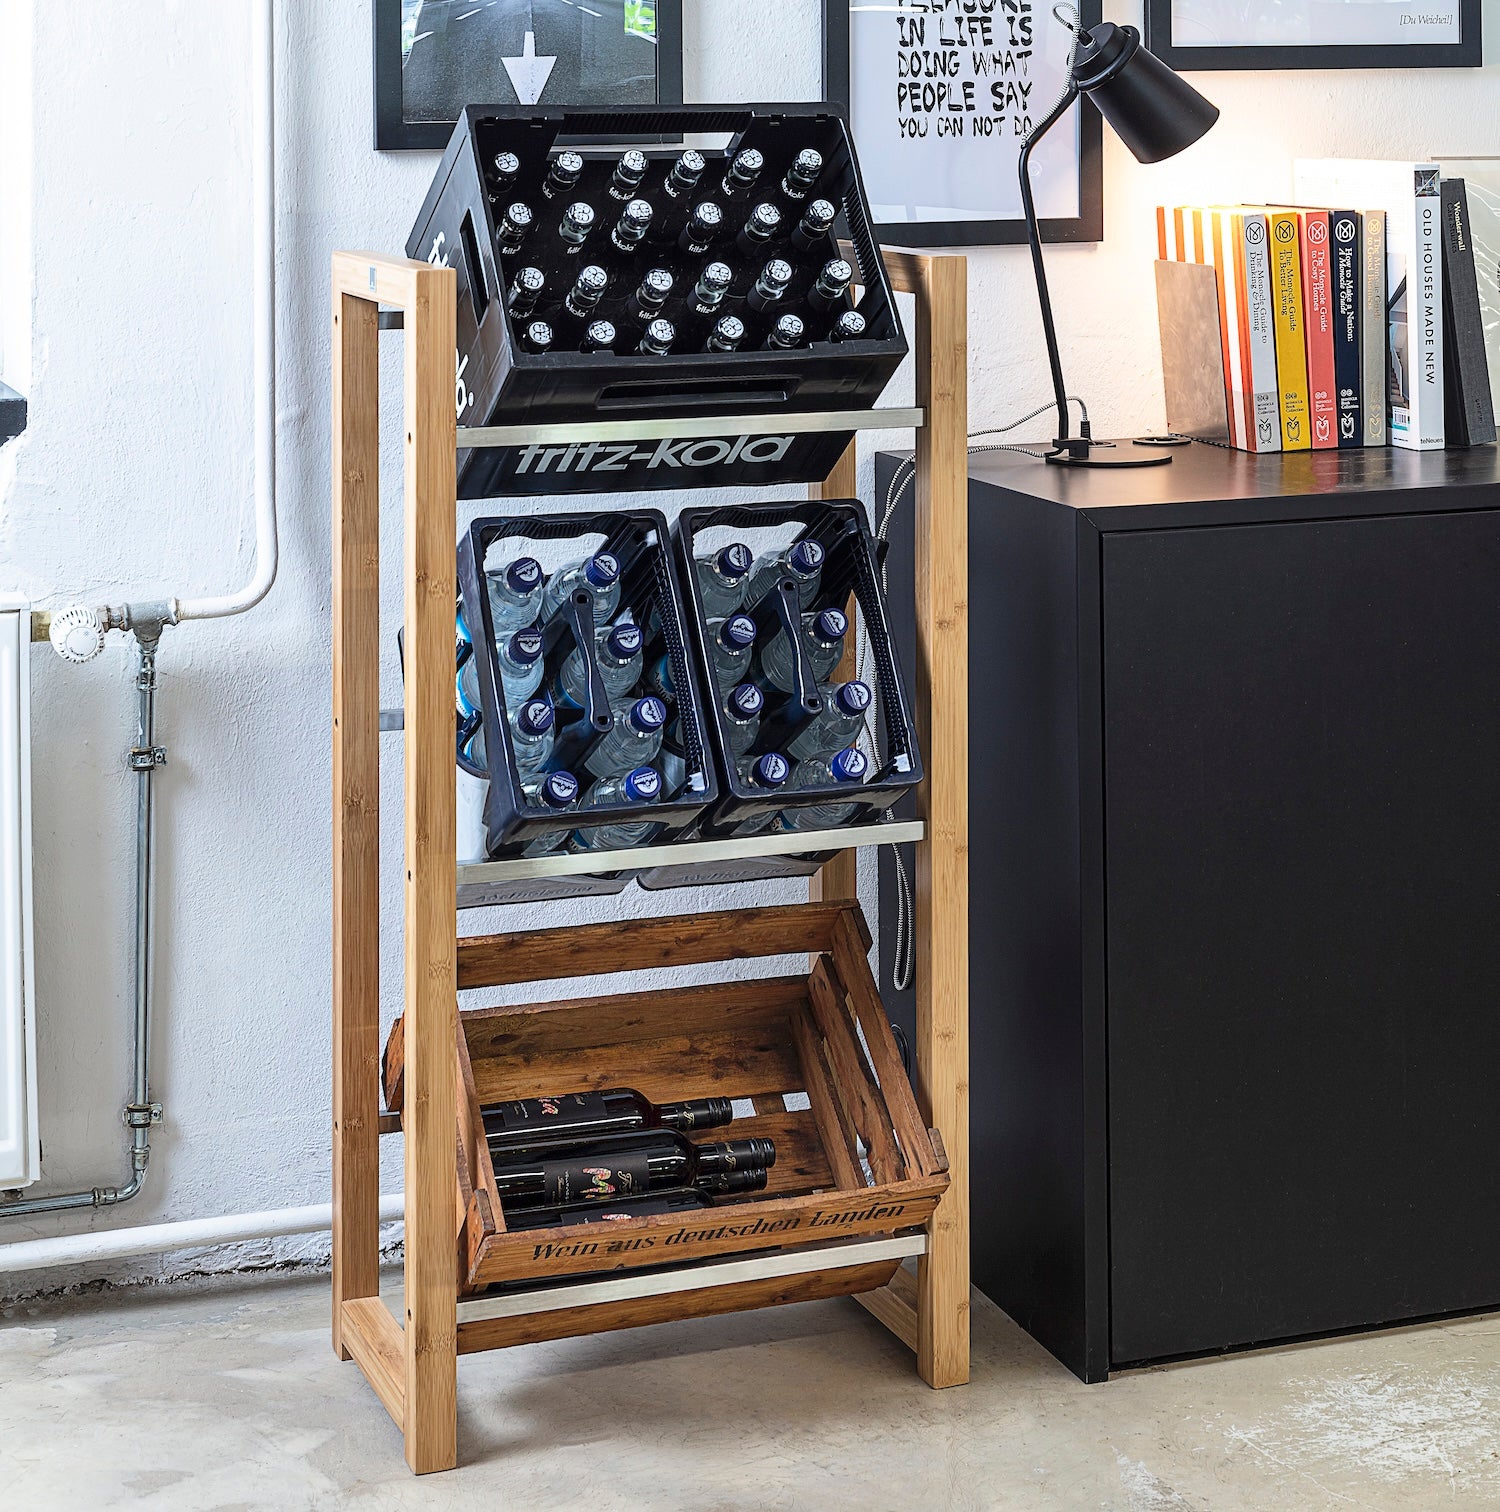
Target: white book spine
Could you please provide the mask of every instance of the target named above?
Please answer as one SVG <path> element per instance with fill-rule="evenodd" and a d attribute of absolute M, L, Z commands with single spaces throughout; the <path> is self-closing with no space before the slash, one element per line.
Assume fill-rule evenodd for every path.
<path fill-rule="evenodd" d="M 1250 444 L 1253 450 L 1269 452 L 1281 450 L 1281 434 L 1267 221 L 1263 214 L 1246 213 L 1240 218 L 1245 274 L 1245 295 L 1255 435 Z"/>
<path fill-rule="evenodd" d="M 1414 449 L 1442 449 L 1445 443 L 1442 323 L 1442 271 L 1440 181 L 1436 166 L 1420 165 L 1414 171 L 1415 212 L 1408 295 L 1408 314 L 1413 370 L 1411 377 L 1412 415 L 1406 445 Z"/>

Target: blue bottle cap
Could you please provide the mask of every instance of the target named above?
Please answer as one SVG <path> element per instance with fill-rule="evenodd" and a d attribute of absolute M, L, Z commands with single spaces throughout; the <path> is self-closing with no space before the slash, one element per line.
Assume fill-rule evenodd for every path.
<path fill-rule="evenodd" d="M 869 765 L 868 759 L 858 748 L 851 747 L 838 752 L 829 763 L 834 780 L 841 782 L 862 782 L 867 774 Z"/>
<path fill-rule="evenodd" d="M 833 642 L 843 637 L 847 629 L 847 616 L 839 609 L 826 609 L 819 612 L 814 620 L 813 633 L 824 642 Z"/>
<path fill-rule="evenodd" d="M 552 727 L 555 716 L 551 704 L 545 700 L 529 700 L 523 704 L 517 715 L 517 728 L 523 733 L 530 736 L 539 736 L 545 733 Z"/>
<path fill-rule="evenodd" d="M 568 771 L 557 771 L 547 775 L 542 783 L 541 796 L 544 802 L 552 808 L 561 809 L 568 807 L 578 796 L 579 786 L 577 778 Z"/>
<path fill-rule="evenodd" d="M 718 634 L 722 644 L 729 650 L 741 650 L 753 645 L 756 635 L 756 624 L 748 615 L 736 614 L 725 619 Z"/>
<path fill-rule="evenodd" d="M 530 666 L 540 659 L 543 653 L 543 636 L 535 630 L 521 630 L 511 636 L 506 652 L 511 660 L 520 666 Z"/>
<path fill-rule="evenodd" d="M 869 685 L 861 680 L 852 680 L 841 685 L 834 696 L 839 707 L 844 713 L 852 715 L 862 713 L 870 707 L 873 695 Z"/>
<path fill-rule="evenodd" d="M 752 768 L 752 781 L 758 786 L 765 788 L 777 788 L 785 783 L 790 774 L 790 764 L 784 756 L 774 751 L 763 755 L 757 759 Z"/>
<path fill-rule="evenodd" d="M 505 579 L 507 585 L 513 592 L 524 593 L 532 591 L 542 580 L 542 570 L 538 560 L 528 556 L 519 558 L 506 568 Z"/>
<path fill-rule="evenodd" d="M 611 629 L 606 641 L 607 646 L 612 655 L 623 660 L 633 656 L 641 650 L 644 637 L 639 627 L 632 622 L 622 622 Z"/>
<path fill-rule="evenodd" d="M 719 571 L 724 577 L 737 580 L 745 575 L 750 569 L 753 559 L 750 550 L 744 543 L 734 542 L 721 549 L 716 558 L 716 564 Z"/>
<path fill-rule="evenodd" d="M 646 802 L 652 801 L 659 796 L 661 789 L 661 776 L 655 769 L 649 766 L 641 766 L 631 771 L 626 777 L 624 786 L 625 796 L 629 801 Z"/>
<path fill-rule="evenodd" d="M 589 559 L 584 568 L 584 576 L 588 583 L 596 589 L 607 589 L 616 583 L 620 575 L 620 566 L 616 556 L 607 552 L 599 552 Z"/>
<path fill-rule="evenodd" d="M 821 567 L 825 556 L 824 550 L 820 543 L 812 539 L 797 541 L 791 548 L 787 558 L 789 566 L 798 572 L 805 574 L 810 574 Z"/>
<path fill-rule="evenodd" d="M 637 700 L 633 705 L 628 716 L 630 724 L 640 733 L 649 733 L 662 728 L 666 722 L 668 713 L 665 702 L 653 696 L 647 696 Z"/>
<path fill-rule="evenodd" d="M 744 682 L 735 686 L 728 695 L 727 706 L 730 713 L 739 717 L 748 719 L 759 715 L 764 707 L 764 696 L 761 690 L 755 683 Z"/>

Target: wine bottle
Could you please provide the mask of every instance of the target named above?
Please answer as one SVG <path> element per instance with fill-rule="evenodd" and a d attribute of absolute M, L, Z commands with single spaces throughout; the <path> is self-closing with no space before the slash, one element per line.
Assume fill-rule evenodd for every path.
<path fill-rule="evenodd" d="M 564 255 L 578 255 L 595 224 L 595 212 L 590 204 L 579 201 L 569 204 L 559 225 L 558 236 L 564 244 Z"/>
<path fill-rule="evenodd" d="M 733 1121 L 731 1100 L 720 1097 L 654 1104 L 634 1088 L 618 1087 L 597 1091 L 516 1100 L 482 1106 L 481 1115 L 490 1148 L 534 1145 L 563 1138 L 600 1135 L 652 1128 L 666 1128 L 684 1132 L 723 1126 Z"/>
<path fill-rule="evenodd" d="M 612 349 L 617 339 L 616 327 L 609 321 L 600 319 L 590 323 L 585 332 L 580 345 L 580 352 L 589 353 Z"/>
<path fill-rule="evenodd" d="M 746 297 L 748 307 L 759 314 L 784 297 L 793 275 L 791 264 L 782 259 L 776 258 L 766 263 Z"/>
<path fill-rule="evenodd" d="M 705 344 L 705 352 L 731 352 L 738 349 L 745 337 L 745 328 L 743 322 L 733 315 L 725 315 L 717 321 Z"/>
<path fill-rule="evenodd" d="M 814 149 L 808 148 L 799 152 L 781 182 L 781 192 L 787 199 L 799 202 L 805 199 L 821 173 L 823 165 L 823 155 Z"/>
<path fill-rule="evenodd" d="M 510 204 L 502 215 L 495 234 L 496 247 L 501 254 L 510 255 L 518 251 L 533 224 L 533 213 L 527 205 L 520 201 Z"/>
<path fill-rule="evenodd" d="M 608 275 L 602 267 L 590 263 L 580 270 L 569 293 L 564 300 L 564 308 L 570 314 L 580 319 L 585 318 L 596 308 L 608 286 Z"/>
<path fill-rule="evenodd" d="M 829 332 L 829 340 L 836 343 L 864 338 L 867 331 L 867 322 L 864 316 L 855 310 L 848 310 L 841 314 Z"/>
<path fill-rule="evenodd" d="M 520 171 L 520 161 L 517 155 L 508 151 L 501 151 L 492 161 L 491 181 L 497 191 L 507 191 L 514 183 Z"/>
<path fill-rule="evenodd" d="M 676 328 L 672 322 L 663 318 L 656 318 L 648 324 L 639 341 L 637 351 L 643 355 L 663 356 L 668 354 L 676 337 Z"/>
<path fill-rule="evenodd" d="M 518 1159 L 503 1146 L 492 1152 L 497 1190 L 505 1209 L 608 1200 L 651 1192 L 695 1187 L 708 1193 L 759 1190 L 767 1185 L 767 1168 L 775 1162 L 775 1146 L 771 1140 L 760 1138 L 696 1145 L 674 1129 L 657 1129 L 578 1140 L 554 1155 L 531 1155 Z"/>
<path fill-rule="evenodd" d="M 644 154 L 638 150 L 630 149 L 623 154 L 616 166 L 608 186 L 608 193 L 618 201 L 627 201 L 633 198 L 647 171 L 648 162 Z"/>
<path fill-rule="evenodd" d="M 583 159 L 576 151 L 563 151 L 551 162 L 543 187 L 543 193 L 550 200 L 571 190 L 580 178 L 583 166 Z"/>
<path fill-rule="evenodd" d="M 644 199 L 632 199 L 622 210 L 611 232 L 611 242 L 620 252 L 629 255 L 637 251 L 644 240 L 652 222 L 653 214 L 652 206 Z"/>
<path fill-rule="evenodd" d="M 830 311 L 845 299 L 853 277 L 853 269 L 847 261 L 840 258 L 830 260 L 823 265 L 813 286 L 808 292 L 807 299 L 810 307 L 820 312 Z"/>
<path fill-rule="evenodd" d="M 539 268 L 527 266 L 518 270 L 510 286 L 507 297 L 507 309 L 512 316 L 518 319 L 524 319 L 530 315 L 536 306 L 546 282 L 545 276 Z"/>
<path fill-rule="evenodd" d="M 540 355 L 551 350 L 555 338 L 552 326 L 544 320 L 534 320 L 525 325 L 520 334 L 519 343 L 523 350 L 534 355 Z"/>
<path fill-rule="evenodd" d="M 763 350 L 783 350 L 794 349 L 802 346 L 805 332 L 804 322 L 796 315 L 788 313 L 781 316 L 776 322 L 763 345 Z"/>
<path fill-rule="evenodd" d="M 726 200 L 751 189 L 759 178 L 764 166 L 763 156 L 758 150 L 751 148 L 740 151 L 731 162 L 721 184 L 721 190 Z"/>
<path fill-rule="evenodd" d="M 762 202 L 754 207 L 736 238 L 736 246 L 742 255 L 752 257 L 762 253 L 779 232 L 782 218 L 779 210 L 770 202 Z"/>
<path fill-rule="evenodd" d="M 732 281 L 732 271 L 728 265 L 720 261 L 707 263 L 700 273 L 693 295 L 693 307 L 695 314 L 712 315 L 718 310 Z"/>
<path fill-rule="evenodd" d="M 631 1218 L 678 1212 L 687 1213 L 713 1207 L 713 1201 L 701 1191 L 690 1189 L 655 1193 L 607 1202 L 587 1203 L 522 1209 L 506 1216 L 507 1230 L 524 1230 L 559 1227 L 585 1223 L 608 1223 Z"/>
<path fill-rule="evenodd" d="M 664 268 L 657 267 L 647 271 L 635 292 L 628 310 L 629 317 L 642 328 L 658 317 L 673 287 L 674 282 L 671 273 Z"/>
<path fill-rule="evenodd" d="M 836 217 L 835 205 L 825 199 L 818 199 L 808 204 L 798 225 L 791 234 L 790 240 L 793 247 L 799 252 L 806 253 L 828 236 Z"/>
<path fill-rule="evenodd" d="M 719 206 L 711 201 L 704 201 L 695 206 L 689 219 L 677 241 L 681 250 L 691 255 L 700 255 L 705 252 L 719 234 L 723 219 L 723 213 Z"/>
<path fill-rule="evenodd" d="M 701 153 L 690 147 L 680 154 L 667 175 L 662 187 L 665 194 L 674 201 L 692 193 L 705 170 L 706 162 Z"/>

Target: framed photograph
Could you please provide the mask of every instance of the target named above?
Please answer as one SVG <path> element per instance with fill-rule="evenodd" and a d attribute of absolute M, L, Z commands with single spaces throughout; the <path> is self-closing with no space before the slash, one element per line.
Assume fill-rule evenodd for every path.
<path fill-rule="evenodd" d="M 681 0 L 374 0 L 375 147 L 380 150 L 442 149 L 447 143 L 460 110 L 467 104 L 532 104 L 606 108 L 619 104 L 682 104 L 682 45 Z"/>
<path fill-rule="evenodd" d="M 974 0 L 825 0 L 824 83 L 827 99 L 847 109 L 879 241 L 909 248 L 1025 243 L 1017 160 L 1025 136 L 1063 92 L 1071 34 L 1041 6 L 976 4 Z M 1049 241 L 1099 241 L 1102 237 L 1102 121 L 1095 109 L 1082 104 L 1065 116 L 1032 154 L 1032 177 L 1043 238 Z M 1100 0 L 1081 0 L 1079 7 L 1085 27 L 1101 20 Z"/>
<path fill-rule="evenodd" d="M 1176 70 L 1220 70 L 1481 67 L 1481 0 L 1146 0 L 1144 40 L 1148 48 Z"/>

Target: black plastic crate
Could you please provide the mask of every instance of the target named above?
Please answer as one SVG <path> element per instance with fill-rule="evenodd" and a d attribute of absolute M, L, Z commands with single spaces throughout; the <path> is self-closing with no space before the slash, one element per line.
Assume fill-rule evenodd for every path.
<path fill-rule="evenodd" d="M 893 293 L 871 228 L 868 206 L 846 120 L 826 104 L 626 108 L 595 112 L 475 105 L 464 109 L 407 243 L 408 255 L 456 268 L 458 283 L 456 401 L 460 426 L 869 408 L 907 352 Z M 459 494 L 468 499 L 522 493 L 600 492 L 700 484 L 746 486 L 819 480 L 828 474 L 850 437 L 844 433 L 667 437 L 654 442 L 470 449 L 459 452 Z M 667 356 L 555 350 L 538 355 L 521 350 L 505 296 L 519 267 L 538 266 L 548 282 L 535 316 L 551 318 L 580 268 L 593 261 L 611 273 L 611 285 L 596 314 L 627 330 L 626 305 L 647 268 L 662 266 L 674 276 L 674 290 L 663 312 L 678 326 L 678 342 Z M 673 238 L 627 257 L 610 244 L 610 229 L 622 204 L 606 188 L 622 143 L 645 135 L 680 136 L 708 159 L 698 192 L 669 203 L 659 189 L 682 144 L 650 149 L 641 195 L 674 225 L 685 205 L 712 198 L 725 212 L 725 232 L 706 255 L 686 254 Z M 827 198 L 839 213 L 833 229 L 807 252 L 792 250 L 784 238 L 749 258 L 733 242 L 741 221 L 761 199 L 774 201 L 793 226 L 798 207 L 778 193 L 785 170 L 802 147 L 817 148 L 825 162 L 808 199 Z M 840 232 L 852 245 L 866 337 L 838 343 L 825 339 L 832 315 L 811 315 L 805 296 L 821 265 L 838 256 Z M 788 294 L 773 313 L 799 313 L 816 339 L 796 350 L 758 351 L 771 320 L 748 309 L 744 296 L 758 269 L 772 256 L 788 256 L 796 272 Z M 691 313 L 688 297 L 703 263 L 727 261 L 736 275 L 720 313 L 738 315 L 748 328 L 742 349 L 721 354 L 701 350 L 715 318 Z M 566 205 L 577 198 L 594 206 L 598 220 L 580 255 L 564 255 L 556 231 Z M 734 154 L 750 147 L 762 153 L 765 165 L 755 189 L 726 202 L 717 189 Z M 554 200 L 543 197 L 541 185 L 559 140 L 585 158 L 579 184 Z M 497 251 L 496 227 L 508 204 L 519 199 L 536 217 L 518 254 Z M 491 165 L 502 150 L 516 153 L 522 168 L 513 183 L 501 190 Z"/>
<path fill-rule="evenodd" d="M 910 694 L 901 668 L 880 584 L 878 552 L 862 504 L 854 499 L 682 510 L 673 529 L 676 560 L 689 605 L 689 627 L 703 684 L 718 693 L 709 665 L 707 624 L 694 559 L 699 551 L 717 549 L 732 539 L 744 539 L 758 556 L 805 539 L 816 540 L 825 552 L 819 591 L 809 610 L 855 606 L 848 636 L 861 627 L 869 645 L 864 668 L 856 672 L 871 681 L 875 697 L 866 726 L 875 748 L 869 777 L 854 794 L 841 784 L 766 794 L 742 781 L 728 743 L 721 696 L 709 700 L 709 730 L 719 777 L 720 801 L 705 817 L 704 831 L 716 835 L 732 835 L 746 823 L 786 809 L 858 801 L 848 825 L 875 821 L 923 778 Z M 777 717 L 764 719 L 751 754 L 783 749 L 786 739 L 822 709 L 822 698 L 799 640 L 797 688 Z M 788 583 L 748 611 L 758 624 L 757 650 L 800 612 L 795 590 Z M 818 862 L 809 857 L 800 869 L 810 869 Z"/>
<path fill-rule="evenodd" d="M 489 854 L 496 858 L 513 855 L 537 837 L 618 822 L 652 821 L 656 840 L 670 839 L 690 828 L 717 798 L 718 790 L 705 727 L 701 691 L 686 638 L 685 617 L 672 565 L 667 522 L 657 510 L 635 510 L 477 518 L 459 541 L 458 564 L 462 605 L 475 647 L 490 780 L 485 812 Z M 676 793 L 666 794 L 646 812 L 636 806 L 621 804 L 576 808 L 557 814 L 527 805 L 518 775 L 496 655 L 493 620 L 483 569 L 492 544 L 507 542 L 506 559 L 525 554 L 538 556 L 548 568 L 606 549 L 621 561 L 619 619 L 628 612 L 648 632 L 643 667 L 665 656 L 675 692 L 687 774 Z M 563 739 L 558 751 L 580 753 L 589 736 L 582 725 L 600 733 L 608 729 L 612 712 L 597 661 L 592 603 L 583 591 L 545 629 L 545 675 L 550 678 L 575 645 L 582 648 L 587 669 L 586 705 L 576 732 Z M 600 873 L 609 873 L 609 851 L 599 851 Z M 589 777 L 579 768 L 575 773 L 586 788 Z"/>

